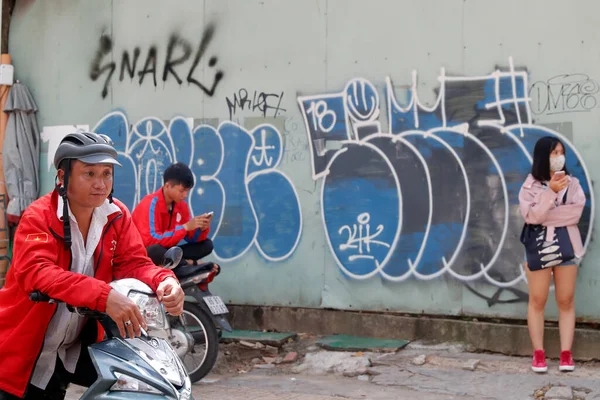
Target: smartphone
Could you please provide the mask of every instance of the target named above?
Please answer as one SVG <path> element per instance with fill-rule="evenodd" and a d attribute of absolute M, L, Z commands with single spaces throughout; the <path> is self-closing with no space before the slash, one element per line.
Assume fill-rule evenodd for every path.
<path fill-rule="evenodd" d="M 559 178 L 561 178 L 565 176 L 565 172 L 566 171 L 563 170 L 555 172 L 555 175 Z"/>

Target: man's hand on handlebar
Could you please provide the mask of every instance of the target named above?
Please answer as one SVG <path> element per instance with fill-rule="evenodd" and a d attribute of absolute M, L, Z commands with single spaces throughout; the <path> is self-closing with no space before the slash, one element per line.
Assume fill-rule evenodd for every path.
<path fill-rule="evenodd" d="M 171 277 L 166 277 L 159 285 L 156 292 L 158 300 L 162 302 L 165 308 L 165 311 L 174 316 L 178 316 L 183 312 L 183 308 L 185 296 L 183 291 L 177 280 Z"/>
<path fill-rule="evenodd" d="M 117 325 L 120 333 L 123 338 L 129 337 L 133 338 L 141 335 L 141 331 L 140 327 L 147 329 L 147 325 L 136 304 L 129 298 L 119 293 L 113 289 L 109 293 L 106 305 L 106 312 Z"/>

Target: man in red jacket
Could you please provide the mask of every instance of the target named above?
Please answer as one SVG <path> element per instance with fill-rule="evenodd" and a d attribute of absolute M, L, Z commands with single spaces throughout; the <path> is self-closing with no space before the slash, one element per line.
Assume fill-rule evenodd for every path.
<path fill-rule="evenodd" d="M 116 279 L 135 278 L 147 284 L 155 291 L 169 313 L 179 316 L 183 309 L 184 294 L 177 280 L 171 271 L 155 266 L 148 257 L 139 234 L 126 207 L 112 196 L 114 165 L 118 165 L 117 154 L 108 136 L 79 131 L 64 137 L 57 150 L 53 163 L 57 169 L 58 183 L 55 190 L 32 203 L 24 213 L 15 234 L 13 261 L 8 272 L 5 285 L 0 291 L 0 399 L 64 399 L 69 382 L 89 386 L 98 377 L 86 347 L 101 338 L 103 333 L 96 322 L 67 311 L 66 304 L 105 312 L 115 321 L 123 337 L 140 335 L 140 327 L 146 327 L 146 323 L 134 302 L 112 289 L 108 283 Z M 35 303 L 28 298 L 32 291 L 39 291 L 65 303 Z"/>
<path fill-rule="evenodd" d="M 197 265 L 199 260 L 211 253 L 213 249 L 213 243 L 208 237 L 212 215 L 210 212 L 192 218 L 186 200 L 194 184 L 194 177 L 188 166 L 182 163 L 176 163 L 168 166 L 163 175 L 163 186 L 157 191 L 144 197 L 134 210 L 132 214 L 133 220 L 141 235 L 149 256 L 157 266 L 162 264 L 164 255 L 168 248 L 178 245 L 184 238 L 187 243 L 182 245 L 183 255 L 182 263 Z"/>

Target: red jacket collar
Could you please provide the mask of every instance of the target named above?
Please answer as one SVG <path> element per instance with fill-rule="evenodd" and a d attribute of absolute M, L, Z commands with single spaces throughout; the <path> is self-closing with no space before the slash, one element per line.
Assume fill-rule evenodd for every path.
<path fill-rule="evenodd" d="M 169 212 L 164 194 L 162 185 L 153 195 L 157 197 L 158 199 L 157 204 L 157 208 L 160 213 L 166 213 L 168 214 Z M 177 203 L 173 202 L 173 209 L 177 208 Z"/>
<path fill-rule="evenodd" d="M 58 201 L 59 194 L 55 188 L 50 197 L 50 207 L 46 207 L 44 211 L 46 219 L 49 223 L 51 230 L 62 237 L 64 236 L 64 224 L 63 220 L 59 219 L 57 215 Z M 123 214 L 120 210 L 116 211 L 108 216 L 108 223 Z"/>

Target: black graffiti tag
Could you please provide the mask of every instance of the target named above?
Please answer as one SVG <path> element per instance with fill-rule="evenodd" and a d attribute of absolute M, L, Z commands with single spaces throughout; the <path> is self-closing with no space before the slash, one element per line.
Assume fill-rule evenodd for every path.
<path fill-rule="evenodd" d="M 110 37 L 104 34 L 100 38 L 100 46 L 96 53 L 92 63 L 90 74 L 91 81 L 96 81 L 105 71 L 109 71 L 103 87 L 102 93 L 102 97 L 105 98 L 108 93 L 108 85 L 116 67 L 114 62 L 109 63 L 101 67 L 100 65 L 102 60 L 104 56 L 110 53 L 112 49 L 112 41 Z"/>
<path fill-rule="evenodd" d="M 171 76 L 180 86 L 183 82 L 182 76 L 186 76 L 185 79 L 189 85 L 196 86 L 209 96 L 213 96 L 219 83 L 224 78 L 224 71 L 216 70 L 212 83 L 207 86 L 195 77 L 196 70 L 203 59 L 215 32 L 215 26 L 211 24 L 204 30 L 194 57 L 186 75 L 181 75 L 181 68 L 192 56 L 193 48 L 190 41 L 173 33 L 169 38 L 164 55 L 164 61 L 162 69 L 162 80 L 165 84 Z M 139 46 L 135 47 L 132 53 L 125 49 L 121 55 L 119 81 L 121 83 L 127 76 L 131 81 L 137 76 L 139 85 L 143 84 L 147 75 L 151 75 L 154 88 L 158 83 L 157 78 L 159 58 L 163 57 L 157 45 L 153 45 L 148 48 L 141 70 L 137 70 L 138 64 L 142 51 Z M 103 65 L 103 59 L 108 58 L 114 47 L 113 40 L 109 35 L 103 34 L 100 38 L 99 48 L 96 52 L 91 64 L 90 79 L 95 82 L 106 72 L 106 76 L 101 94 L 102 98 L 106 98 L 113 74 L 117 67 L 117 62 L 106 60 Z M 208 61 L 208 68 L 215 68 L 218 61 L 217 56 L 212 56 Z"/>
<path fill-rule="evenodd" d="M 230 121 L 239 108 L 241 110 L 250 110 L 254 112 L 257 110 L 261 113 L 263 117 L 266 117 L 269 110 L 273 110 L 273 117 L 277 117 L 280 111 L 288 111 L 280 107 L 284 93 L 283 90 L 280 94 L 272 93 L 259 92 L 255 90 L 252 97 L 250 97 L 248 91 L 243 88 L 236 93 L 234 93 L 232 99 L 226 96 L 226 102 L 228 107 Z M 269 98 L 272 98 L 272 102 L 270 102 Z"/>
<path fill-rule="evenodd" d="M 568 74 L 558 75 L 545 81 L 537 81 L 530 88 L 529 93 L 532 103 L 532 112 L 537 115 L 545 114 L 549 115 L 576 112 L 586 112 L 591 110 L 597 106 L 598 102 L 596 97 L 600 89 L 599 84 L 587 75 L 580 73 Z"/>

